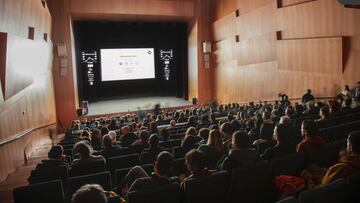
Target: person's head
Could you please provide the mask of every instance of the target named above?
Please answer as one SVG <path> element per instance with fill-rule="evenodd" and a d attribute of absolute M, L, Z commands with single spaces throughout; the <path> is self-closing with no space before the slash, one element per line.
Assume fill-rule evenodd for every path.
<path fill-rule="evenodd" d="M 108 134 L 106 135 L 104 135 L 102 139 L 102 144 L 104 148 L 108 148 L 112 146 L 113 142 L 113 141 L 110 135 Z"/>
<path fill-rule="evenodd" d="M 324 106 L 320 108 L 319 115 L 322 119 L 324 119 L 328 118 L 330 114 L 330 110 L 328 106 Z"/>
<path fill-rule="evenodd" d="M 95 203 L 105 203 L 108 201 L 107 200 L 104 189 L 99 185 L 97 184 L 88 184 L 84 185 L 73 194 L 71 201 L 73 203 L 90 203 L 88 202 Z"/>
<path fill-rule="evenodd" d="M 159 139 L 157 135 L 158 134 L 152 134 L 149 139 L 150 148 L 154 149 L 158 147 Z"/>
<path fill-rule="evenodd" d="M 291 129 L 289 125 L 283 124 L 277 124 L 274 129 L 274 133 L 273 136 L 274 140 L 278 141 L 276 142 L 281 142 L 286 141 L 291 132 Z"/>
<path fill-rule="evenodd" d="M 130 132 L 130 128 L 127 126 L 125 126 L 121 128 L 122 135 L 125 135 L 129 133 Z"/>
<path fill-rule="evenodd" d="M 193 116 L 189 116 L 188 121 L 189 124 L 196 124 L 196 118 Z"/>
<path fill-rule="evenodd" d="M 87 143 L 89 142 L 83 141 L 81 141 L 77 143 L 74 146 L 74 152 L 75 154 L 79 154 L 80 158 L 85 158 L 90 156 L 92 151 L 91 146 Z"/>
<path fill-rule="evenodd" d="M 203 173 L 206 166 L 207 160 L 206 162 L 206 157 L 204 153 L 197 149 L 192 149 L 186 154 L 185 159 L 185 164 L 186 164 L 189 171 L 193 174 L 199 174 Z"/>
<path fill-rule="evenodd" d="M 197 135 L 197 131 L 195 127 L 189 127 L 186 131 L 185 136 L 196 136 Z"/>
<path fill-rule="evenodd" d="M 143 141 L 148 141 L 149 135 L 148 131 L 146 130 L 142 130 L 140 133 L 140 139 Z"/>
<path fill-rule="evenodd" d="M 159 153 L 159 155 L 158 155 L 154 165 L 154 172 L 159 176 L 167 176 L 167 177 L 171 175 L 171 173 L 173 165 L 173 158 L 172 154 L 166 151 Z"/>
<path fill-rule="evenodd" d="M 360 131 L 352 131 L 354 132 L 350 132 L 347 141 L 347 152 L 350 154 L 355 154 L 360 155 Z"/>
<path fill-rule="evenodd" d="M 214 147 L 219 151 L 222 151 L 223 149 L 223 144 L 221 134 L 218 130 L 211 130 L 209 134 L 209 139 L 208 137 L 207 145 Z"/>
<path fill-rule="evenodd" d="M 251 141 L 249 135 L 244 131 L 235 131 L 233 134 L 232 143 L 233 147 L 239 149 L 247 149 L 251 145 Z"/>
<path fill-rule="evenodd" d="M 345 85 L 344 89 L 348 91 L 350 91 L 350 89 L 348 85 Z"/>
<path fill-rule="evenodd" d="M 287 125 L 291 125 L 292 121 L 290 117 L 288 116 L 284 116 L 280 117 L 280 119 L 279 123 L 286 124 Z"/>
<path fill-rule="evenodd" d="M 347 99 L 343 100 L 343 102 L 342 106 L 345 107 L 350 107 L 352 102 L 351 98 L 345 98 Z"/>
<path fill-rule="evenodd" d="M 170 126 L 175 127 L 176 125 L 176 121 L 175 120 L 171 120 L 170 122 Z"/>
<path fill-rule="evenodd" d="M 304 120 L 302 123 L 301 128 L 301 132 L 303 136 L 307 136 L 312 137 L 317 135 L 317 126 L 315 122 L 311 120 Z"/>
<path fill-rule="evenodd" d="M 205 141 L 208 140 L 209 134 L 209 129 L 207 128 L 201 128 L 198 133 L 198 137 L 199 136 L 205 140 Z"/>
<path fill-rule="evenodd" d="M 91 135 L 89 131 L 87 130 L 83 130 L 80 136 L 82 140 L 83 139 L 86 138 L 86 139 L 91 140 Z"/>
<path fill-rule="evenodd" d="M 241 126 L 242 127 L 240 123 L 237 119 L 235 119 L 230 122 L 232 132 L 236 132 L 234 131 L 240 130 Z"/>
<path fill-rule="evenodd" d="M 64 150 L 62 149 L 64 148 L 60 145 L 56 145 L 54 146 L 49 150 L 48 154 L 48 158 L 51 159 L 62 159 Z"/>
<path fill-rule="evenodd" d="M 264 111 L 262 115 L 263 120 L 270 120 L 271 118 L 271 113 L 268 111 Z"/>
<path fill-rule="evenodd" d="M 157 131 L 157 126 L 156 122 L 152 121 L 154 122 L 150 122 L 148 126 L 148 130 L 152 133 L 157 133 L 158 129 Z"/>
<path fill-rule="evenodd" d="M 113 142 L 114 145 L 116 142 L 116 132 L 114 131 L 109 131 L 108 135 L 110 136 Z"/>
<path fill-rule="evenodd" d="M 307 89 L 307 93 L 310 94 L 311 94 L 311 89 Z"/>
<path fill-rule="evenodd" d="M 162 128 L 160 131 L 160 136 L 164 139 L 162 140 L 167 141 L 169 139 L 170 135 L 170 133 L 168 129 L 166 128 Z"/>
<path fill-rule="evenodd" d="M 106 126 L 103 126 L 101 129 L 101 135 L 103 136 L 107 134 L 108 134 L 109 130 Z"/>
<path fill-rule="evenodd" d="M 232 131 L 230 122 L 226 122 L 222 124 L 220 128 L 220 131 L 227 137 L 231 135 Z"/>

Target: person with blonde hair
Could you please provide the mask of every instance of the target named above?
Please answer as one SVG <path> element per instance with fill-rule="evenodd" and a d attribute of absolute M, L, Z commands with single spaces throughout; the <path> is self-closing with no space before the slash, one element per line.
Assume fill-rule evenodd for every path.
<path fill-rule="evenodd" d="M 207 161 L 207 165 L 209 169 L 215 169 L 218 161 L 224 153 L 224 146 L 222 140 L 222 136 L 219 130 L 211 130 L 209 134 L 209 138 L 208 139 L 207 144 L 200 145 L 198 149 L 204 153 L 206 157 Z"/>

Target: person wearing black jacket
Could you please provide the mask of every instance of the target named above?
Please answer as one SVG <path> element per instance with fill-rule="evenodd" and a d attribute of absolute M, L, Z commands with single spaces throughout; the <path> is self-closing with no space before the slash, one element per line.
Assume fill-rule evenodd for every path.
<path fill-rule="evenodd" d="M 48 159 L 46 160 L 42 160 L 41 163 L 37 164 L 36 169 L 49 169 L 61 166 L 66 166 L 69 170 L 70 168 L 70 166 L 65 159 L 65 155 L 63 153 L 64 151 L 62 146 L 60 145 L 55 145 L 49 150 L 48 155 Z"/>

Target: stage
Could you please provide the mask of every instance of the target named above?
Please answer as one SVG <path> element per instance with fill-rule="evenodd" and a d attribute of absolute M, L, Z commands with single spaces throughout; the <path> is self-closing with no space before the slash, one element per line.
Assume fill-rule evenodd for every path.
<path fill-rule="evenodd" d="M 173 97 L 162 97 L 159 96 L 155 97 L 145 97 L 131 98 L 119 99 L 103 101 L 89 103 L 88 112 L 87 116 L 101 115 L 108 114 L 121 113 L 128 112 L 132 112 L 140 110 L 152 110 L 156 104 L 160 104 L 160 108 L 167 108 L 187 106 L 191 106 L 193 104 L 188 101 L 181 98 Z"/>

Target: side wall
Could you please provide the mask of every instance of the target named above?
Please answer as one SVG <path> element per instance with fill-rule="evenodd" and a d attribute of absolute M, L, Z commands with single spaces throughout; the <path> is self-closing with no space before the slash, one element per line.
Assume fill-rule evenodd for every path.
<path fill-rule="evenodd" d="M 220 1 L 212 0 L 212 22 L 214 71 L 214 77 L 216 82 L 214 86 L 214 96 L 222 102 L 231 102 L 235 101 L 244 102 L 254 100 L 266 100 L 275 99 L 278 93 L 286 93 L 292 98 L 299 98 L 308 88 L 312 89 L 315 96 L 322 97 L 334 96 L 346 83 L 353 87 L 360 78 L 360 27 L 358 23 L 360 19 L 360 9 L 345 8 L 336 0 L 228 0 Z"/>
<path fill-rule="evenodd" d="M 8 36 L 1 40 L 1 50 L 0 52 L 2 60 L 7 57 L 6 66 L 3 62 L 0 66 L 1 72 L 13 72 L 25 70 L 32 76 L 31 83 L 25 87 L 21 87 L 15 94 L 5 100 L 4 97 L 7 93 L 0 89 L 0 181 L 4 180 L 8 174 L 14 172 L 17 167 L 23 164 L 27 157 L 38 147 L 45 142 L 50 142 L 50 128 L 54 128 L 56 121 L 56 117 L 51 60 L 52 60 L 52 43 L 50 38 L 51 32 L 51 16 L 47 7 L 42 4 L 40 0 L 0 0 L 0 30 L 3 36 Z M 24 41 L 34 47 L 43 47 L 37 61 L 43 61 L 37 65 L 33 66 L 31 70 L 26 70 L 27 67 L 21 66 L 19 62 L 28 60 L 27 58 L 23 58 L 16 54 L 11 57 L 5 47 L 16 47 Z M 11 88 L 19 87 L 22 82 L 19 78 L 10 78 L 5 74 L 0 78 L 3 85 L 7 79 L 11 80 Z M 29 27 L 34 27 L 34 40 L 28 40 Z M 5 39 L 17 39 L 18 44 L 15 46 L 11 40 Z M 47 33 L 47 41 L 44 40 L 44 33 Z M 22 52 L 22 50 L 16 50 L 17 51 Z M 43 63 L 45 61 L 51 63 Z"/>

